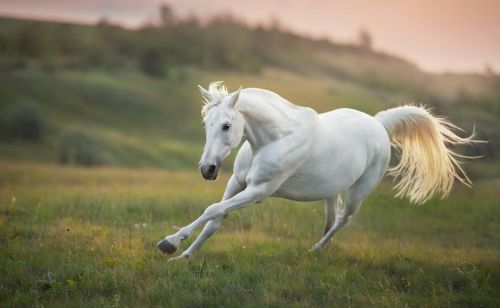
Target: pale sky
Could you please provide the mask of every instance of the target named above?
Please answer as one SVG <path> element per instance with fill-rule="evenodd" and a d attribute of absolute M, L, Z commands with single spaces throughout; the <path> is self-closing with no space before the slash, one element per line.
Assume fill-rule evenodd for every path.
<path fill-rule="evenodd" d="M 206 17 L 220 13 L 231 13 L 250 23 L 265 23 L 275 17 L 286 27 L 296 32 L 318 37 L 327 37 L 337 41 L 353 41 L 359 29 L 364 28 L 371 32 L 375 48 L 402 56 L 416 63 L 424 69 L 436 72 L 451 71 L 471 71 L 482 72 L 486 63 L 500 73 L 500 0 L 337 0 L 333 1 L 317 0 L 256 0 L 248 1 L 226 0 L 172 0 L 168 1 L 154 0 L 0 0 L 0 15 L 17 16 L 91 23 L 106 15 L 109 20 L 133 27 L 156 18 L 158 5 L 162 3 L 168 3 L 181 15 L 192 13 L 202 17 Z"/>

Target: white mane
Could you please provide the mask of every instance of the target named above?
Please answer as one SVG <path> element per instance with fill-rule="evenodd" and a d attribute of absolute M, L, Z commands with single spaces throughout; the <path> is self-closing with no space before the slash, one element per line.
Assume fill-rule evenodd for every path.
<path fill-rule="evenodd" d="M 228 95 L 228 93 L 227 89 L 225 85 L 223 85 L 224 81 L 214 81 L 209 84 L 208 93 L 212 96 L 213 100 L 208 100 L 205 96 L 203 102 L 204 104 L 201 111 L 201 114 L 203 118 L 207 113 L 210 108 L 221 103 L 224 97 Z"/>

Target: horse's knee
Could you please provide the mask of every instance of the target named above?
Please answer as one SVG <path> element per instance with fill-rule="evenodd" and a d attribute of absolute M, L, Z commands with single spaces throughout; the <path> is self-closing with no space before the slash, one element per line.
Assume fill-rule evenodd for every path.
<path fill-rule="evenodd" d="M 218 204 L 213 204 L 208 207 L 205 210 L 203 214 L 204 217 L 211 221 L 220 217 L 224 215 L 224 209 Z"/>

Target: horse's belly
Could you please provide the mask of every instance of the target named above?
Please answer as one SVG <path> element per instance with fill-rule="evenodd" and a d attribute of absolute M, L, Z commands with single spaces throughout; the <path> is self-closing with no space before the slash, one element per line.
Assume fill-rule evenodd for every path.
<path fill-rule="evenodd" d="M 304 185 L 300 185 L 299 183 L 295 183 L 290 179 L 280 187 L 272 196 L 284 198 L 297 201 L 313 201 L 325 199 L 335 195 L 343 190 L 338 190 L 331 187 L 323 187 Z"/>
<path fill-rule="evenodd" d="M 325 163 L 306 164 L 301 168 L 291 177 L 285 181 L 272 196 L 281 197 L 298 201 L 310 201 L 319 200 L 331 197 L 349 188 L 359 177 L 363 172 L 365 168 L 364 164 L 343 165 L 332 160 L 330 160 Z"/>

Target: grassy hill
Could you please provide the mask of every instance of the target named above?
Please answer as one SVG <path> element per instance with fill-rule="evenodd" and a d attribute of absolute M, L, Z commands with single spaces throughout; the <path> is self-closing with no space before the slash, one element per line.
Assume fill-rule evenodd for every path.
<path fill-rule="evenodd" d="M 204 138 L 199 115 L 201 100 L 196 88 L 197 84 L 207 85 L 211 80 L 225 80 L 231 90 L 237 87 L 261 87 L 273 90 L 296 104 L 309 106 L 321 112 L 340 107 L 351 107 L 373 114 L 383 109 L 406 103 L 424 103 L 435 108 L 437 113 L 446 115 L 469 132 L 475 123 L 480 136 L 494 142 L 468 151 L 494 160 L 499 154 L 500 78 L 496 76 L 427 74 L 403 59 L 357 46 L 308 39 L 274 29 L 250 28 L 231 20 L 216 20 L 204 27 L 185 20 L 169 28 L 153 27 L 135 30 L 128 30 L 110 25 L 87 26 L 18 20 L 2 18 L 0 22 L 0 62 L 4 68 L 0 74 L 0 124 L 8 122 L 13 109 L 26 104 L 34 106 L 43 123 L 41 140 L 34 142 L 5 137 L 0 138 L 0 156 L 11 159 L 56 162 L 67 152 L 79 148 L 89 149 L 94 163 L 133 166 L 154 166 L 174 169 L 194 168 L 202 150 Z M 154 52 L 161 52 L 169 59 L 152 63 L 165 74 L 155 74 L 141 66 L 144 59 L 155 59 Z M 202 46 L 183 46 L 180 51 L 172 47 L 177 41 L 184 42 L 188 36 L 192 40 L 209 37 L 213 42 Z M 193 51 L 204 46 L 205 53 L 189 56 L 179 56 Z M 221 55 L 233 60 L 225 64 L 217 60 Z M 252 68 L 239 65 L 249 61 L 255 64 Z M 224 50 L 214 47 L 217 43 L 227 46 Z M 227 37 L 238 40 L 233 46 Z M 152 44 L 159 49 L 148 49 Z M 233 27 L 222 27 L 230 23 Z"/>

